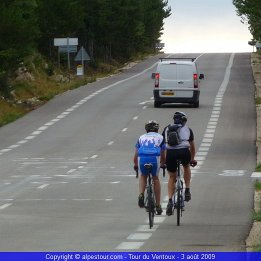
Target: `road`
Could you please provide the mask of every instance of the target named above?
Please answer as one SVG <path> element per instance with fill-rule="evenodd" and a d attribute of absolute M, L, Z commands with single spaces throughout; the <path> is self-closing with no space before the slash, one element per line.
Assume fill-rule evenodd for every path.
<path fill-rule="evenodd" d="M 151 76 L 159 57 L 152 57 L 121 73 L 58 96 L 48 103 L 13 123 L 0 128 L 0 162 L 1 166 L 0 185 L 0 251 L 244 251 L 246 238 L 251 227 L 251 213 L 253 206 L 253 187 L 251 175 L 255 168 L 256 160 L 255 134 L 256 126 L 253 79 L 250 63 L 250 54 L 186 54 L 186 56 L 200 56 L 197 61 L 199 72 L 205 74 L 205 80 L 201 82 L 200 107 L 196 108 L 182 105 L 166 105 L 156 109 L 153 105 L 153 82 Z M 139 135 L 144 134 L 144 123 L 149 120 L 158 120 L 161 129 L 171 121 L 175 110 L 182 110 L 189 116 L 188 124 L 195 132 L 198 166 L 193 170 L 192 185 L 192 200 L 186 204 L 180 227 L 176 227 L 175 216 L 167 217 L 164 212 L 162 216 L 156 217 L 154 229 L 149 230 L 146 212 L 137 206 L 138 188 L 138 182 L 135 178 L 132 161 L 135 143 Z M 162 205 L 165 209 L 167 202 L 167 178 L 161 177 L 162 185 Z"/>

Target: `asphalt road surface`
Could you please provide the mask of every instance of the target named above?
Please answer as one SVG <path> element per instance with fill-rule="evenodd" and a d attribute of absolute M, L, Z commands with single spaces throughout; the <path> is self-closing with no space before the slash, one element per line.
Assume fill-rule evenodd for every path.
<path fill-rule="evenodd" d="M 13 123 L 0 128 L 0 251 L 244 251 L 246 238 L 250 229 L 253 204 L 253 187 L 251 175 L 255 168 L 256 160 L 255 134 L 256 126 L 253 78 L 250 63 L 250 53 L 236 54 L 186 54 L 186 56 L 199 57 L 197 61 L 199 72 L 205 74 L 205 80 L 201 81 L 201 91 L 199 108 L 183 105 L 165 105 L 157 109 L 153 107 L 153 81 L 151 77 L 159 57 L 152 57 L 119 74 L 65 93 L 55 98 L 45 105 Z M 133 170 L 133 160 L 134 146 L 139 135 L 145 133 L 144 124 L 149 120 L 157 120 L 160 124 L 160 131 L 166 125 L 172 122 L 172 116 L 176 110 L 184 111 L 188 116 L 188 125 L 194 130 L 198 164 L 193 170 L 191 190 L 193 199 L 186 204 L 181 221 L 181 226 L 177 227 L 175 216 L 165 216 L 165 209 L 167 202 L 167 177 L 161 177 L 163 215 L 155 218 L 155 226 L 150 231 L 146 212 L 137 206 L 138 181 Z M 180 53 L 177 57 L 185 56 Z"/>

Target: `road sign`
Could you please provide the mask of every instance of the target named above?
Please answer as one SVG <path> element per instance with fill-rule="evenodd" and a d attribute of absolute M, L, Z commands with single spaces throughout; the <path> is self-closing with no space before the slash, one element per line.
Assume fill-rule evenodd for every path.
<path fill-rule="evenodd" d="M 77 46 L 78 44 L 78 38 L 71 38 L 67 37 L 69 38 L 54 38 L 54 46 L 62 46 L 73 45 Z"/>
<path fill-rule="evenodd" d="M 75 58 L 75 61 L 87 61 L 91 60 L 90 57 L 84 48 L 85 47 L 81 47 L 81 48 L 78 52 Z"/>
<path fill-rule="evenodd" d="M 164 48 L 165 47 L 165 43 L 157 42 L 155 45 L 156 48 Z"/>
<path fill-rule="evenodd" d="M 68 53 L 73 53 L 77 52 L 77 46 L 71 45 L 71 46 L 69 45 L 67 46 L 59 46 L 58 49 L 59 53 L 65 53 L 70 52 Z"/>
<path fill-rule="evenodd" d="M 84 75 L 83 68 L 83 66 L 81 65 L 77 65 L 77 76 L 81 76 Z"/>
<path fill-rule="evenodd" d="M 75 52 L 77 52 L 78 38 L 72 38 L 66 37 L 68 38 L 54 38 L 54 46 L 58 46 L 58 61 L 60 65 L 60 53 L 67 53 L 68 67 L 69 72 L 70 70 L 70 53 Z"/>

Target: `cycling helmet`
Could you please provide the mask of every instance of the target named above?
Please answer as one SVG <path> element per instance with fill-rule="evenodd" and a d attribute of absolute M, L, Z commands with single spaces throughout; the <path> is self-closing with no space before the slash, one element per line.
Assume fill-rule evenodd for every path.
<path fill-rule="evenodd" d="M 159 128 L 159 124 L 155 121 L 152 120 L 145 124 L 145 130 L 148 132 L 158 132 Z"/>
<path fill-rule="evenodd" d="M 174 113 L 173 119 L 175 124 L 182 124 L 187 121 L 187 117 L 185 113 L 178 111 Z"/>

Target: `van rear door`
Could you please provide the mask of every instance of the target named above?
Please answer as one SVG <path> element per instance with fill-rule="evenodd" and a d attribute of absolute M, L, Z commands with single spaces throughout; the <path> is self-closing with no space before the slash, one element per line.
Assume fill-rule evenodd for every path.
<path fill-rule="evenodd" d="M 177 87 L 180 88 L 192 88 L 194 87 L 193 78 L 194 73 L 193 68 L 194 67 L 190 64 L 179 64 L 177 67 Z"/>
<path fill-rule="evenodd" d="M 166 90 L 170 89 L 172 90 L 176 88 L 177 86 L 177 64 L 175 63 L 164 63 L 166 64 L 162 64 L 160 71 L 160 89 L 166 89 Z"/>

